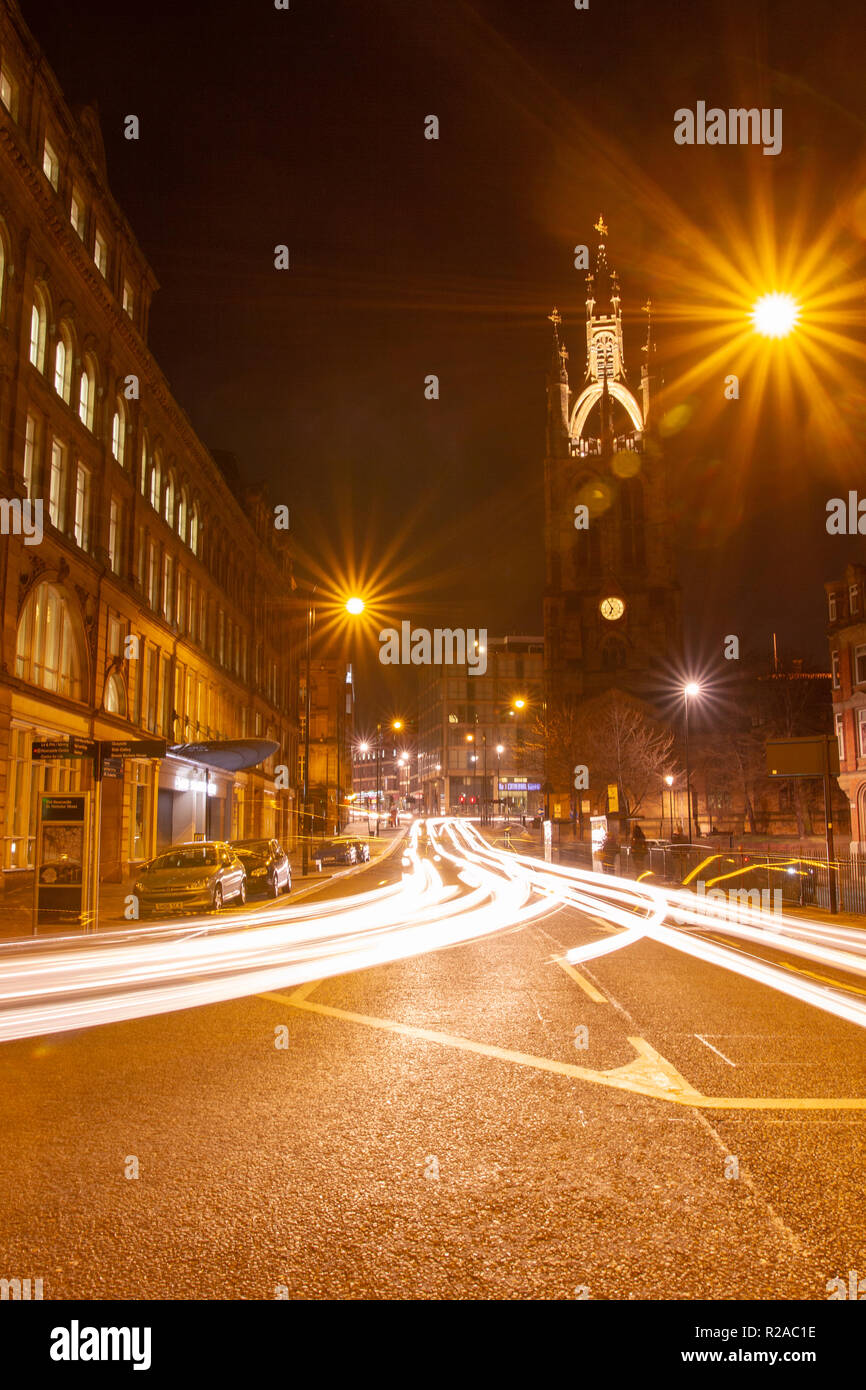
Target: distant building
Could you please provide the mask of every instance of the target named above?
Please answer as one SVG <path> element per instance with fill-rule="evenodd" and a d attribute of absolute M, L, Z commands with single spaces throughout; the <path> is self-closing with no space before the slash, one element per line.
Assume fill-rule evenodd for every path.
<path fill-rule="evenodd" d="M 339 833 L 348 822 L 353 782 L 354 683 L 352 666 L 346 662 L 314 656 L 311 662 L 310 679 L 310 776 L 308 793 L 313 837 Z M 304 730 L 306 703 L 305 685 L 306 675 L 302 661 L 299 685 L 299 705 L 298 786 L 303 788 L 305 743 Z"/>
<path fill-rule="evenodd" d="M 418 791 L 417 772 L 417 755 L 414 736 L 404 737 L 386 727 L 367 737 L 358 737 L 353 748 L 353 787 L 356 807 L 374 815 L 377 803 L 382 814 L 387 815 L 396 808 L 400 810 L 414 807 Z"/>
<path fill-rule="evenodd" d="M 842 578 L 825 583 L 828 608 L 828 636 L 830 649 L 834 727 L 839 742 L 840 770 L 838 782 L 849 803 L 851 820 L 851 853 L 866 854 L 866 566 L 851 562 L 846 568 Z"/>
<path fill-rule="evenodd" d="M 418 739 L 418 773 L 421 807 L 425 814 L 481 815 L 482 807 L 495 814 L 533 814 L 543 806 L 543 778 L 537 770 L 538 758 L 529 756 L 526 747 L 528 732 L 542 708 L 544 685 L 544 643 L 540 636 L 515 636 L 489 640 L 486 674 L 471 676 L 450 666 L 424 667 L 419 692 Z"/>
<path fill-rule="evenodd" d="M 130 759 L 104 788 L 101 848 L 102 877 L 118 879 L 167 843 L 197 835 L 293 837 L 297 664 L 290 557 L 264 496 L 229 481 L 194 431 L 147 346 L 150 303 L 157 281 L 109 187 L 100 128 L 93 108 L 73 112 L 13 0 L 0 2 L 0 491 L 3 531 L 0 546 L 0 840 L 4 880 L 32 867 L 38 799 L 42 791 L 88 791 L 92 785 L 92 761 L 75 757 L 44 764 L 31 758 L 33 740 L 162 738 L 181 753 L 161 760 Z M 236 750 L 224 758 L 203 746 L 240 739 L 270 740 L 278 752 L 260 765 L 242 769 Z M 23 533 L 41 508 L 39 536 Z"/>

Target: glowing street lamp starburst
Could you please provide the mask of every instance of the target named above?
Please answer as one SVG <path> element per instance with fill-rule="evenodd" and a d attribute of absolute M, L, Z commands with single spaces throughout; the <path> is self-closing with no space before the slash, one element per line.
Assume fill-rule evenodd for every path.
<path fill-rule="evenodd" d="M 799 306 L 790 294 L 775 292 L 763 296 L 755 303 L 751 316 L 755 331 L 766 338 L 782 338 L 787 336 L 794 330 L 799 318 Z"/>

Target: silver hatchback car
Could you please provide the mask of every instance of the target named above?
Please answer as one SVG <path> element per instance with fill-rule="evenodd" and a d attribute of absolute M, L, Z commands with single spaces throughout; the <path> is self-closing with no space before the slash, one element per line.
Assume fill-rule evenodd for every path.
<path fill-rule="evenodd" d="M 246 900 L 246 874 L 243 865 L 229 844 L 217 841 L 181 843 L 161 854 L 147 864 L 135 882 L 134 891 L 139 903 L 139 914 L 179 911 L 202 907 L 217 911 L 231 898 L 242 906 Z"/>

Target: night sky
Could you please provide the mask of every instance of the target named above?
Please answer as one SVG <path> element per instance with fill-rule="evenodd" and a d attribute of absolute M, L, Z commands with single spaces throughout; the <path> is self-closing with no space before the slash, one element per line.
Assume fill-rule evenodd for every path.
<path fill-rule="evenodd" d="M 745 274 L 770 208 L 781 257 L 795 245 L 800 267 L 820 237 L 823 249 L 810 273 L 854 352 L 863 341 L 864 150 L 863 4 L 590 1 L 589 11 L 575 11 L 571 0 L 330 0 L 293 0 L 287 13 L 266 0 L 174 5 L 23 0 L 22 9 L 71 101 L 96 101 L 106 142 L 110 183 L 161 283 L 151 316 L 151 347 L 199 434 L 212 448 L 234 451 L 246 477 L 267 479 L 275 501 L 289 503 L 296 545 L 329 567 L 385 568 L 381 587 L 412 592 L 389 608 L 395 622 L 436 612 L 453 620 L 459 597 L 468 621 L 495 631 L 541 631 L 544 417 L 551 306 L 561 309 L 574 386 L 582 382 L 584 277 L 571 264 L 574 244 L 594 241 L 592 225 L 603 211 L 627 317 L 626 364 L 638 384 L 645 298 L 653 296 L 669 408 L 686 407 L 669 442 L 675 527 L 691 651 L 717 650 L 725 632 L 763 650 L 775 628 L 785 648 L 825 661 L 823 580 L 839 574 L 863 542 L 825 535 L 825 500 L 865 483 L 863 362 L 836 343 L 787 391 L 773 362 L 758 394 L 754 367 L 743 372 L 740 401 L 721 406 L 724 373 L 745 367 L 735 352 L 681 392 L 677 382 L 708 349 L 687 335 L 719 319 L 724 261 Z M 675 109 L 707 105 L 783 107 L 783 153 L 770 158 L 754 147 L 677 147 L 673 139 Z M 132 111 L 141 118 L 141 141 L 122 139 L 122 118 Z M 292 270 L 273 270 L 273 246 L 290 246 Z M 816 409 L 808 384 L 816 372 L 831 408 Z M 424 400 L 426 374 L 439 374 L 441 400 Z M 424 117 L 439 116 L 440 140 L 424 140 Z M 754 425 L 745 445 L 740 423 L 751 410 Z M 721 250 L 708 259 L 702 237 Z"/>

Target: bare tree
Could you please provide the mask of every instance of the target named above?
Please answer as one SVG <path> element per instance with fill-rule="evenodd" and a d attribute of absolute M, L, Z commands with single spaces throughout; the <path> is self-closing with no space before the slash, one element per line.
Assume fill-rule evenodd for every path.
<path fill-rule="evenodd" d="M 524 745 L 527 764 L 558 788 L 574 788 L 575 770 L 583 765 L 588 768 L 591 794 L 597 805 L 603 804 L 604 792 L 609 784 L 617 784 L 623 813 L 628 817 L 636 813 L 649 789 L 658 787 L 660 779 L 672 764 L 673 735 L 656 721 L 639 701 L 617 691 L 583 702 L 570 697 L 547 707 L 528 730 Z"/>

